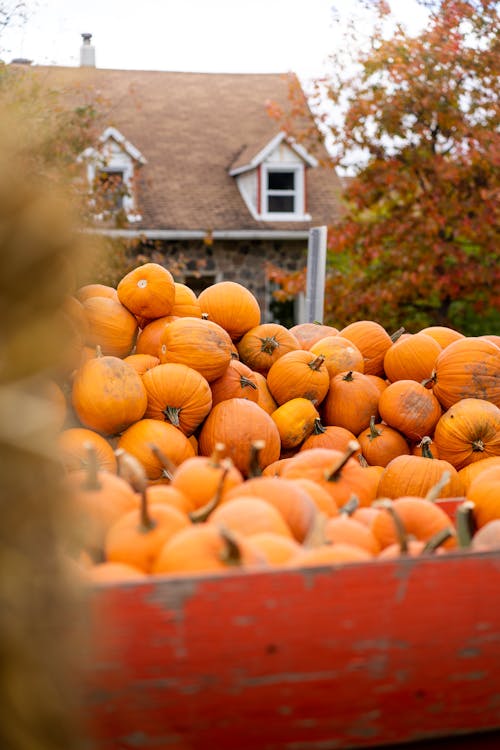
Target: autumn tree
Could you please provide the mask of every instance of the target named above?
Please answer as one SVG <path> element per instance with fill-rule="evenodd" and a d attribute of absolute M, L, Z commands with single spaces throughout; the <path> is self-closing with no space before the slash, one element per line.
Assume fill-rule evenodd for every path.
<path fill-rule="evenodd" d="M 339 326 L 360 318 L 376 319 L 390 330 L 402 325 L 411 331 L 430 324 L 449 325 L 471 334 L 500 331 L 499 179 L 500 153 L 499 110 L 500 44 L 498 2 L 491 0 L 460 0 L 420 1 L 428 13 L 426 26 L 414 36 L 401 24 L 394 21 L 387 1 L 363 2 L 366 11 L 376 14 L 368 45 L 360 47 L 358 29 L 332 56 L 332 73 L 315 82 L 313 107 L 327 98 L 328 106 L 316 110 L 332 146 L 332 165 L 347 174 L 343 219 L 329 227 L 327 282 L 325 297 L 325 319 Z M 292 293 L 303 284 L 304 276 L 289 277 L 274 269 L 271 274 L 281 285 L 281 294 Z"/>

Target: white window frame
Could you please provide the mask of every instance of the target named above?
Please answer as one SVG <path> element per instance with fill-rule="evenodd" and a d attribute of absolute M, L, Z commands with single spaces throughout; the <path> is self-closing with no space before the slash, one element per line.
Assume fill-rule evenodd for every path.
<path fill-rule="evenodd" d="M 304 202 L 305 196 L 305 172 L 304 165 L 298 163 L 268 162 L 261 165 L 260 176 L 261 182 L 260 186 L 261 206 L 260 218 L 269 221 L 286 221 L 302 219 L 306 219 Z M 295 189 L 292 191 L 271 191 L 267 189 L 268 181 L 268 176 L 270 172 L 294 172 Z M 273 194 L 280 195 L 293 195 L 295 208 L 293 212 L 274 212 L 268 210 L 268 196 Z"/>

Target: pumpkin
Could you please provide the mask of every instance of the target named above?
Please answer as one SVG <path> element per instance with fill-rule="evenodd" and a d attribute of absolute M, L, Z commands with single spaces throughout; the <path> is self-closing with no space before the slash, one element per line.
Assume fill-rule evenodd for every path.
<path fill-rule="evenodd" d="M 489 457 L 500 456 L 500 408 L 491 402 L 484 399 L 474 398 L 466 398 L 460 400 L 450 407 L 440 418 L 435 427 L 434 441 L 438 449 L 440 458 L 447 460 L 458 470 L 469 464 Z"/>
<path fill-rule="evenodd" d="M 132 366 L 115 356 L 98 356 L 85 362 L 76 372 L 73 380 L 71 396 L 73 408 L 82 425 L 105 435 L 113 435 L 121 432 L 134 422 L 142 418 L 147 407 L 147 395 L 141 377 Z"/>
<path fill-rule="evenodd" d="M 364 360 L 364 373 L 380 376 L 384 375 L 383 363 L 386 351 L 391 347 L 393 342 L 391 337 L 383 327 L 375 321 L 367 320 L 361 320 L 349 324 L 339 331 L 339 335 L 350 340 L 362 353 Z"/>
<path fill-rule="evenodd" d="M 487 522 L 476 531 L 471 541 L 471 548 L 476 551 L 481 551 L 494 549 L 499 551 L 500 547 L 500 518 L 496 518 Z"/>
<path fill-rule="evenodd" d="M 265 376 L 258 372 L 252 371 L 257 388 L 257 403 L 262 408 L 270 415 L 276 409 L 278 405 L 272 396 L 267 385 L 267 380 Z"/>
<path fill-rule="evenodd" d="M 328 543 L 314 547 L 308 548 L 303 548 L 300 553 L 289 561 L 288 567 L 312 567 L 336 565 L 348 563 L 363 563 L 373 560 L 373 555 L 366 550 L 356 545 L 344 543 L 333 544 Z"/>
<path fill-rule="evenodd" d="M 378 410 L 381 420 L 404 435 L 409 440 L 416 441 L 427 435 L 432 435 L 435 427 L 442 413 L 441 405 L 431 390 L 414 380 L 399 380 L 388 385 L 380 395 L 378 403 Z"/>
<path fill-rule="evenodd" d="M 485 469 L 491 466 L 500 466 L 500 456 L 492 456 L 494 457 L 482 458 L 482 459 L 466 465 L 466 466 L 458 470 L 458 473 L 465 492 L 466 492 L 473 479 Z"/>
<path fill-rule="evenodd" d="M 116 289 L 112 286 L 99 283 L 89 283 L 78 288 L 75 293 L 75 297 L 81 302 L 82 302 L 91 297 L 107 297 L 119 301 L 118 295 Z"/>
<path fill-rule="evenodd" d="M 407 495 L 424 497 L 445 476 L 449 477 L 439 492 L 439 497 L 452 497 L 463 496 L 463 487 L 456 470 L 450 463 L 441 459 L 432 459 L 411 455 L 400 455 L 391 460 L 385 468 L 379 482 L 377 497 L 395 498 Z"/>
<path fill-rule="evenodd" d="M 372 532 L 383 549 L 399 542 L 401 531 L 398 527 L 399 522 L 404 533 L 417 539 L 426 542 L 440 532 L 451 529 L 451 522 L 447 513 L 435 503 L 419 495 L 415 496 L 411 495 L 398 497 L 389 504 L 385 501 L 378 506 L 384 511 L 373 516 L 371 527 Z M 453 534 L 443 545 L 447 549 L 456 547 L 456 538 Z"/>
<path fill-rule="evenodd" d="M 148 354 L 159 359 L 159 355 L 161 343 L 161 337 L 164 330 L 169 324 L 176 320 L 178 316 L 168 315 L 170 316 L 163 316 L 149 322 L 139 331 L 136 343 L 135 350 L 135 354 Z"/>
<path fill-rule="evenodd" d="M 267 374 L 267 385 L 274 399 L 278 405 L 299 397 L 308 399 L 317 405 L 323 401 L 328 391 L 330 382 L 329 374 L 322 355 L 316 355 L 309 351 L 299 349 L 285 354 L 276 361 L 270 368 Z"/>
<path fill-rule="evenodd" d="M 219 527 L 215 524 L 207 523 L 195 525 L 180 531 L 164 544 L 157 557 L 152 573 L 156 575 L 173 573 L 177 576 L 196 572 L 226 572 L 243 568 L 261 568 L 266 567 L 266 558 L 258 548 L 253 546 L 249 538 Z"/>
<path fill-rule="evenodd" d="M 434 370 L 437 358 L 442 350 L 441 346 L 434 338 L 423 333 L 415 334 L 398 338 L 385 353 L 384 360 L 384 369 L 386 376 L 391 382 L 410 379 L 420 382 L 430 377 Z"/>
<path fill-rule="evenodd" d="M 314 343 L 309 350 L 315 354 L 323 356 L 325 361 L 325 365 L 330 378 L 342 372 L 353 371 L 364 372 L 364 358 L 361 352 L 355 344 L 348 339 L 339 335 L 325 337 Z"/>
<path fill-rule="evenodd" d="M 339 511 L 338 506 L 327 491 L 316 482 L 311 479 L 303 477 L 299 477 L 295 478 L 290 478 L 288 481 L 296 484 L 304 490 L 313 501 L 317 510 L 318 511 L 328 518 L 338 515 Z"/>
<path fill-rule="evenodd" d="M 480 337 L 464 337 L 448 345 L 438 356 L 431 381 L 434 394 L 446 410 L 462 399 L 473 398 L 488 400 L 500 408 L 500 348 L 490 341 Z"/>
<path fill-rule="evenodd" d="M 117 286 L 117 293 L 121 303 L 136 316 L 152 319 L 171 314 L 175 298 L 175 288 L 173 276 L 168 269 L 157 263 L 149 262 L 134 268 L 122 277 Z"/>
<path fill-rule="evenodd" d="M 84 469 L 87 464 L 89 456 L 88 448 L 90 444 L 94 451 L 98 469 L 116 473 L 117 469 L 117 460 L 112 446 L 103 436 L 91 429 L 80 427 L 72 427 L 61 431 L 57 439 L 59 456 L 65 469 L 69 471 Z"/>
<path fill-rule="evenodd" d="M 131 353 L 135 343 L 138 331 L 138 325 L 135 316 L 117 300 L 107 297 L 88 297 L 82 304 L 87 322 L 87 331 L 85 342 L 90 347 L 100 346 L 102 354 L 123 357 Z"/>
<path fill-rule="evenodd" d="M 169 423 L 149 418 L 143 418 L 128 427 L 120 436 L 117 445 L 121 449 L 135 457 L 142 465 L 149 479 L 158 479 L 164 475 L 165 469 L 159 450 L 174 466 L 178 466 L 186 459 L 194 455 L 194 449 L 186 436 L 181 430 Z"/>
<path fill-rule="evenodd" d="M 261 314 L 259 304 L 255 296 L 247 289 L 239 283 L 232 281 L 220 281 L 206 288 L 199 293 L 198 300 L 202 314 L 208 315 L 208 319 L 218 324 L 227 331 L 233 341 L 237 341 L 249 330 L 260 324 Z"/>
<path fill-rule="evenodd" d="M 376 556 L 380 551 L 380 546 L 379 542 L 371 530 L 368 526 L 344 513 L 340 513 L 334 517 L 326 520 L 324 528 L 325 540 L 333 544 L 350 544 L 358 546 Z"/>
<path fill-rule="evenodd" d="M 199 301 L 194 291 L 186 285 L 180 282 L 174 282 L 175 290 L 174 304 L 169 315 L 180 317 L 194 317 L 201 318 L 202 315 Z"/>
<path fill-rule="evenodd" d="M 500 519 L 500 466 L 495 465 L 485 469 L 472 480 L 466 492 L 466 498 L 474 504 L 474 509 L 473 514 L 478 529 L 480 529 L 490 521 Z"/>
<path fill-rule="evenodd" d="M 282 451 L 292 450 L 298 447 L 312 432 L 315 422 L 319 417 L 319 413 L 311 400 L 301 397 L 292 398 L 281 405 L 271 414 L 271 418 L 275 424 L 279 433 L 281 447 Z"/>
<path fill-rule="evenodd" d="M 222 500 L 221 505 L 239 497 L 247 495 L 260 498 L 268 502 L 280 512 L 296 540 L 302 543 L 306 537 L 313 522 L 316 507 L 309 494 L 298 484 L 291 480 L 275 477 L 260 476 L 248 479 L 225 494 Z"/>
<path fill-rule="evenodd" d="M 175 508 L 188 515 L 196 510 L 196 506 L 188 496 L 178 488 L 171 484 L 157 483 L 149 483 L 147 490 L 147 502 L 150 507 L 158 503 L 168 505 Z M 187 459 L 181 466 L 188 461 L 193 459 Z"/>
<path fill-rule="evenodd" d="M 225 448 L 224 444 L 216 444 L 211 455 L 207 456 L 194 456 L 185 460 L 175 470 L 171 480 L 170 487 L 180 491 L 191 503 L 194 510 L 199 509 L 209 504 L 218 492 L 220 501 L 234 487 L 240 485 L 243 481 L 243 476 L 233 463 L 224 458 Z"/>
<path fill-rule="evenodd" d="M 149 354 L 145 354 L 135 353 L 123 358 L 123 361 L 129 364 L 141 375 L 142 375 L 148 370 L 160 364 L 159 358 Z"/>
<path fill-rule="evenodd" d="M 405 437 L 397 430 L 382 422 L 376 423 L 375 417 L 371 415 L 369 427 L 361 432 L 356 438 L 360 446 L 361 452 L 363 456 L 369 465 L 385 467 L 392 459 L 399 455 L 404 455 L 410 453 L 409 445 Z"/>
<path fill-rule="evenodd" d="M 256 326 L 247 331 L 236 345 L 240 359 L 253 370 L 266 375 L 274 362 L 286 353 L 300 348 L 298 341 L 292 333 L 283 325 L 276 323 L 264 323 Z"/>
<path fill-rule="evenodd" d="M 300 451 L 318 447 L 336 449 L 342 451 L 346 449 L 350 441 L 356 441 L 356 435 L 346 428 L 334 425 L 323 425 L 320 418 L 316 418 L 314 422 L 313 430 L 300 446 Z M 353 454 L 356 455 L 360 453 L 360 448 Z"/>
<path fill-rule="evenodd" d="M 93 584 L 97 585 L 101 584 L 118 583 L 136 580 L 144 580 L 146 574 L 141 570 L 132 565 L 119 562 L 104 561 L 91 566 L 85 573 L 86 578 Z"/>
<path fill-rule="evenodd" d="M 243 494 L 216 507 L 209 517 L 208 523 L 217 525 L 246 537 L 250 535 L 264 531 L 270 531 L 293 539 L 292 532 L 279 510 L 270 503 L 260 497 L 249 492 L 249 494 Z"/>
<path fill-rule="evenodd" d="M 443 349 L 450 343 L 459 339 L 465 338 L 464 334 L 449 327 L 435 325 L 437 326 L 429 326 L 420 330 L 420 333 L 424 333 L 434 338 L 441 347 Z"/>
<path fill-rule="evenodd" d="M 143 417 L 166 421 L 179 428 L 185 435 L 190 436 L 203 421 L 212 408 L 212 394 L 210 386 L 207 381 L 199 372 L 184 364 L 172 363 L 160 364 L 144 373 L 142 379 L 147 396 L 147 407 Z"/>
<path fill-rule="evenodd" d="M 231 360 L 232 342 L 227 332 L 216 323 L 208 320 L 191 317 L 179 317 L 164 328 L 161 334 L 159 355 L 161 363 L 177 363 L 187 365 L 200 373 L 209 383 L 223 375 Z"/>
<path fill-rule="evenodd" d="M 259 393 L 259 389 L 257 383 L 256 374 L 242 362 L 233 358 L 224 373 L 210 384 L 212 396 L 212 404 L 215 405 L 221 401 L 230 398 L 244 398 L 258 403 Z"/>
<path fill-rule="evenodd" d="M 422 439 L 414 444 L 411 451 L 413 455 L 422 456 L 428 458 L 440 458 L 439 452 L 430 436 L 424 436 Z"/>
<path fill-rule="evenodd" d="M 323 324 L 316 322 L 305 322 L 303 323 L 297 324 L 289 328 L 289 331 L 294 335 L 298 342 L 301 349 L 310 350 L 313 344 L 327 336 L 330 337 L 334 336 L 338 333 L 338 329 L 332 326 Z"/>
<path fill-rule="evenodd" d="M 234 464 L 245 477 L 249 475 L 251 454 L 250 449 L 253 442 L 260 439 L 266 446 L 260 451 L 258 460 L 261 470 L 280 457 L 281 443 L 278 429 L 272 418 L 258 404 L 248 400 L 239 398 L 231 398 L 223 401 L 213 407 L 200 429 L 199 438 L 199 451 L 201 455 L 210 456 L 218 443 L 224 444 L 224 455 L 230 457 Z"/>
<path fill-rule="evenodd" d="M 380 391 L 364 373 L 352 371 L 337 374 L 331 379 L 328 393 L 321 406 L 321 412 L 322 420 L 325 425 L 334 425 L 343 427 L 356 435 L 368 427 L 372 415 L 378 416 L 378 406 L 380 395 Z"/>
<path fill-rule="evenodd" d="M 270 531 L 262 531 L 248 536 L 248 538 L 254 548 L 260 551 L 265 558 L 267 563 L 272 566 L 276 566 L 283 565 L 288 563 L 301 552 L 301 545 L 293 539 L 278 533 Z"/>

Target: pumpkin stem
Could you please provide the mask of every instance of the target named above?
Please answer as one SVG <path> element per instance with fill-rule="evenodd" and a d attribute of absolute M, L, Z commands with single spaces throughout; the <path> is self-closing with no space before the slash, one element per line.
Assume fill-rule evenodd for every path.
<path fill-rule="evenodd" d="M 440 530 L 430 537 L 427 541 L 422 549 L 420 554 L 432 553 L 441 546 L 445 542 L 449 539 L 455 536 L 455 532 L 451 526 Z"/>
<path fill-rule="evenodd" d="M 211 467 L 215 468 L 219 468 L 221 462 L 225 455 L 226 449 L 225 443 L 220 442 L 216 442 L 214 449 L 209 458 L 209 463 Z"/>
<path fill-rule="evenodd" d="M 451 471 L 444 471 L 440 478 L 436 484 L 430 488 L 425 497 L 425 499 L 434 502 L 439 497 L 441 492 L 444 488 L 449 483 L 451 476 Z"/>
<path fill-rule="evenodd" d="M 173 426 L 179 427 L 180 425 L 179 419 L 180 407 L 166 406 L 162 413 L 165 417 L 165 421 L 169 421 Z"/>
<path fill-rule="evenodd" d="M 319 510 L 316 510 L 313 515 L 312 519 L 302 544 L 303 547 L 308 548 L 314 548 L 331 543 L 326 537 L 325 531 L 327 519 L 326 514 Z"/>
<path fill-rule="evenodd" d="M 339 508 L 339 512 L 348 516 L 352 516 L 355 510 L 359 507 L 360 503 L 359 498 L 354 494 L 352 494 L 345 504 Z"/>
<path fill-rule="evenodd" d="M 308 363 L 308 366 L 313 370 L 319 370 L 321 366 L 325 360 L 325 356 L 323 355 L 317 355 L 312 361 Z"/>
<path fill-rule="evenodd" d="M 326 427 L 321 423 L 321 419 L 318 417 L 319 418 L 315 418 L 313 426 L 312 434 L 316 435 L 323 434 L 326 432 Z"/>
<path fill-rule="evenodd" d="M 477 440 L 472 441 L 471 446 L 472 444 L 472 450 L 475 452 L 484 452 L 485 448 L 484 443 L 481 439 L 477 439 Z"/>
<path fill-rule="evenodd" d="M 430 377 L 423 380 L 420 384 L 426 387 L 434 385 L 437 381 L 437 374 L 435 370 L 433 370 Z"/>
<path fill-rule="evenodd" d="M 465 549 L 470 547 L 473 537 L 477 529 L 474 514 L 475 505 L 472 501 L 466 500 L 457 507 L 456 516 L 456 526 L 458 545 L 460 548 Z"/>
<path fill-rule="evenodd" d="M 371 441 L 378 437 L 382 435 L 381 431 L 375 427 L 375 419 L 377 418 L 373 414 L 370 418 L 368 438 Z"/>
<path fill-rule="evenodd" d="M 85 490 L 97 491 L 102 489 L 102 484 L 99 482 L 98 469 L 97 453 L 94 446 L 90 441 L 86 441 L 84 445 L 87 455 L 86 470 L 85 479 L 82 488 Z"/>
<path fill-rule="evenodd" d="M 397 341 L 400 337 L 400 336 L 406 332 L 406 330 L 404 327 L 400 327 L 390 335 L 391 340 L 393 343 Z"/>
<path fill-rule="evenodd" d="M 361 452 L 357 457 L 360 464 L 363 468 L 365 468 L 369 467 L 369 465 L 366 459 Z"/>
<path fill-rule="evenodd" d="M 116 449 L 115 454 L 118 461 L 119 475 L 127 481 L 135 491 L 139 493 L 141 498 L 141 510 L 140 531 L 149 532 L 156 526 L 156 522 L 152 519 L 149 513 L 147 497 L 148 480 L 144 469 L 141 463 L 132 455 L 121 449 Z"/>
<path fill-rule="evenodd" d="M 349 382 L 353 380 L 354 379 L 353 374 L 353 370 L 349 371 L 343 376 L 342 380 Z"/>
<path fill-rule="evenodd" d="M 347 445 L 345 453 L 340 457 L 330 469 L 326 470 L 324 475 L 326 480 L 335 482 L 339 480 L 341 475 L 341 471 L 344 466 L 351 457 L 360 447 L 359 443 L 355 440 L 350 440 Z"/>
<path fill-rule="evenodd" d="M 231 464 L 230 460 L 226 460 L 221 464 L 222 472 L 216 490 L 210 501 L 200 508 L 193 511 L 188 514 L 192 523 L 198 523 L 205 522 L 213 511 L 218 505 L 222 496 L 223 486 Z"/>
<path fill-rule="evenodd" d="M 204 320 L 208 320 L 209 318 L 209 314 L 207 312 L 203 312 L 201 315 L 201 319 Z"/>
<path fill-rule="evenodd" d="M 246 377 L 242 375 L 240 378 L 240 385 L 243 390 L 246 387 L 250 387 L 254 389 L 255 390 L 257 390 L 257 386 L 253 381 Z"/>
<path fill-rule="evenodd" d="M 162 466 L 162 475 L 166 478 L 171 481 L 175 472 L 177 467 L 169 457 L 163 453 L 163 451 L 155 444 L 149 442 L 148 446 L 156 457 L 160 462 Z"/>
<path fill-rule="evenodd" d="M 96 358 L 100 358 L 103 357 L 102 349 L 100 345 L 98 343 L 96 346 Z"/>
<path fill-rule="evenodd" d="M 262 343 L 261 348 L 261 352 L 266 353 L 270 355 L 273 354 L 274 350 L 279 347 L 279 343 L 274 336 L 270 337 L 263 338 L 260 339 Z"/>
<path fill-rule="evenodd" d="M 433 459 L 435 458 L 431 450 L 430 446 L 433 441 L 429 436 L 424 436 L 420 442 L 417 447 L 421 449 L 421 455 L 426 458 Z"/>
<path fill-rule="evenodd" d="M 248 474 L 249 478 L 261 476 L 262 474 L 262 469 L 260 465 L 259 459 L 261 451 L 265 448 L 265 441 L 261 440 L 256 440 L 251 443 L 250 450 L 250 454 Z"/>
<path fill-rule="evenodd" d="M 219 555 L 219 559 L 225 564 L 229 566 L 240 566 L 242 563 L 242 557 L 240 547 L 234 535 L 228 529 L 221 525 L 218 528 L 220 535 L 224 543 L 224 548 Z"/>
<path fill-rule="evenodd" d="M 408 535 L 400 515 L 399 514 L 394 507 L 392 500 L 384 498 L 373 502 L 373 507 L 379 507 L 385 509 L 390 515 L 393 521 L 401 554 L 404 555 L 408 554 Z"/>

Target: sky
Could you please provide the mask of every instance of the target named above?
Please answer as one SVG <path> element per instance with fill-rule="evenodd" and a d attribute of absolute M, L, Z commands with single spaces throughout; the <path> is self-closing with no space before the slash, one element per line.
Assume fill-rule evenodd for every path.
<path fill-rule="evenodd" d="M 78 66 L 82 33 L 91 33 L 98 67 L 107 68 L 196 72 L 269 73 L 294 71 L 302 79 L 322 76 L 327 67 L 328 57 L 337 41 L 332 6 L 336 5 L 342 18 L 353 8 L 353 0 L 133 0 L 27 0 L 28 17 L 24 26 L 8 26 L 0 37 L 0 57 L 7 62 L 14 58 L 23 57 L 32 60 L 34 64 Z M 393 0 L 392 5 L 397 17 L 415 31 L 424 18 L 424 13 L 415 0 Z M 0 5 L 14 0 L 0 0 Z"/>

